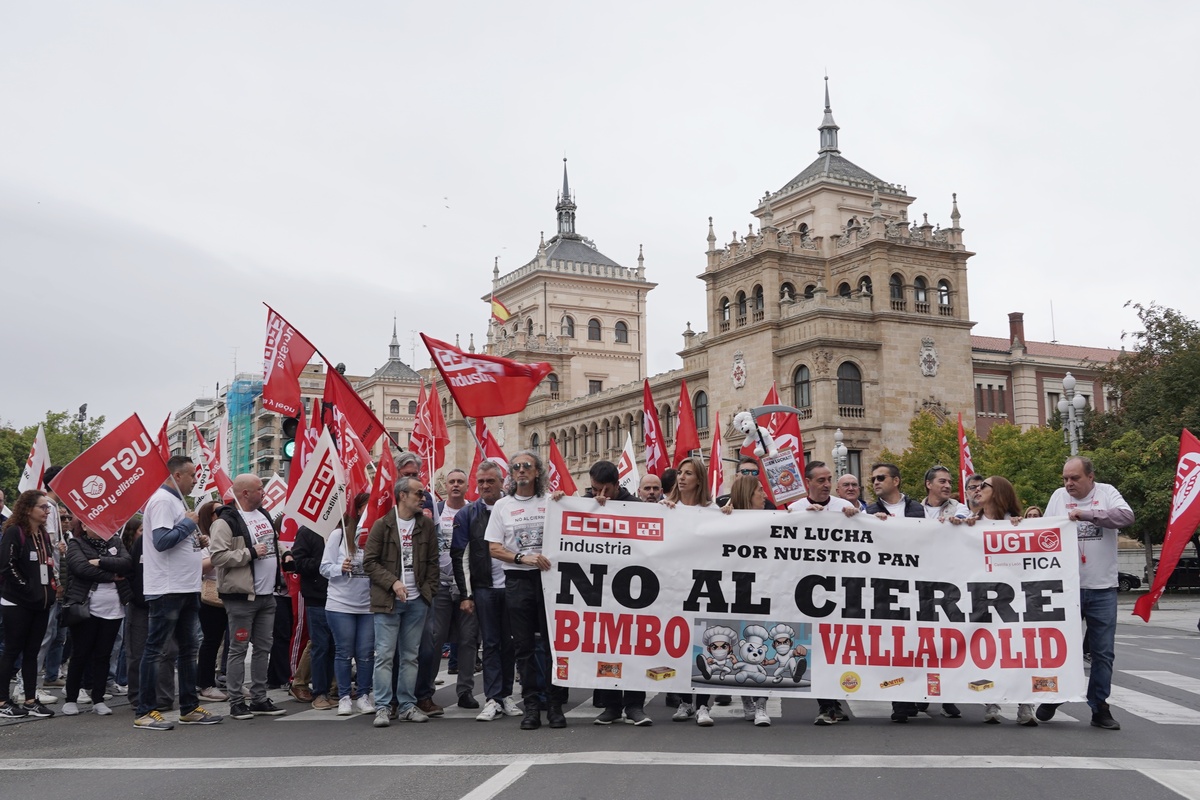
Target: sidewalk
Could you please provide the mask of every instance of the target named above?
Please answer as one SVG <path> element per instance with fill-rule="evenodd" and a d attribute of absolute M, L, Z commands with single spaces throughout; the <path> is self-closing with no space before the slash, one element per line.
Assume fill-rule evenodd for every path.
<path fill-rule="evenodd" d="M 1153 610 L 1148 624 L 1132 614 L 1134 602 L 1146 592 L 1136 591 L 1119 595 L 1118 604 L 1118 623 L 1164 628 L 1191 633 L 1200 636 L 1197 624 L 1200 619 L 1200 593 L 1172 592 L 1162 595 L 1157 608 Z"/>

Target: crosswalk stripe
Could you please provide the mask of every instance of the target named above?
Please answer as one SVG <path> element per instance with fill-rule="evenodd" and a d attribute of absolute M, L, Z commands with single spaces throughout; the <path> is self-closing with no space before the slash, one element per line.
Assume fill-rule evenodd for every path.
<path fill-rule="evenodd" d="M 1115 685 L 1112 685 L 1109 703 L 1127 712 L 1159 724 L 1182 725 L 1200 725 L 1200 712 L 1190 709 L 1168 700 Z"/>
<path fill-rule="evenodd" d="M 1169 671 L 1143 670 L 1119 670 L 1119 672 L 1175 688 L 1181 689 L 1190 693 L 1200 695 L 1200 679 L 1185 676 Z"/>

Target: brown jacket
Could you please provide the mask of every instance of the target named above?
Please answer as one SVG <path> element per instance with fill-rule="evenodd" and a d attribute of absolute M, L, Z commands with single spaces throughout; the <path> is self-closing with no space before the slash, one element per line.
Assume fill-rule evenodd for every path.
<path fill-rule="evenodd" d="M 371 598 L 370 609 L 372 613 L 392 613 L 396 598 L 391 586 L 398 580 L 402 580 L 402 555 L 396 515 L 393 510 L 374 523 L 369 533 L 364 549 L 363 568 L 371 583 Z M 440 580 L 439 558 L 435 524 L 419 512 L 415 518 L 413 534 L 413 565 L 415 581 L 419 592 L 427 604 L 431 604 Z"/>

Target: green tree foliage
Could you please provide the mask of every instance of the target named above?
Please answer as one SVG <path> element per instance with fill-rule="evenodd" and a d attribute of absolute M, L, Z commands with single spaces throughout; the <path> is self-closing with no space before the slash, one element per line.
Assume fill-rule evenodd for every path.
<path fill-rule="evenodd" d="M 52 465 L 64 466 L 102 437 L 105 423 L 105 416 L 90 418 L 80 424 L 75 414 L 64 411 L 60 412 L 48 411 L 43 423 Z M 0 485 L 9 497 L 15 498 L 18 482 L 37 432 L 38 425 L 32 425 L 18 431 L 10 426 L 0 427 Z"/>
<path fill-rule="evenodd" d="M 959 455 L 957 439 L 957 419 L 940 422 L 931 412 L 923 411 L 915 416 L 909 426 L 909 447 L 898 455 L 885 449 L 881 454 L 880 461 L 896 464 L 900 468 L 902 490 L 911 498 L 921 500 L 925 498 L 924 473 L 934 465 L 945 465 L 955 477 L 957 486 Z M 979 466 L 978 455 L 980 443 L 972 431 L 967 433 L 975 464 Z"/>
<path fill-rule="evenodd" d="M 1088 453 L 1094 463 L 1097 480 L 1116 486 L 1135 513 L 1135 523 L 1125 532 L 1153 543 L 1161 543 L 1169 517 L 1178 455 L 1179 435 L 1164 435 L 1153 441 L 1146 439 L 1139 431 L 1130 430 L 1109 444 Z"/>

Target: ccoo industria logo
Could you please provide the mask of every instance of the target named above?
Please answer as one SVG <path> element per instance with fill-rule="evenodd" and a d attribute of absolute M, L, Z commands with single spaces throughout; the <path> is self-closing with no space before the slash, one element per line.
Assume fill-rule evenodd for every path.
<path fill-rule="evenodd" d="M 663 541 L 663 521 L 658 518 L 632 517 L 580 512 L 564 511 L 562 521 L 562 532 L 564 536 L 583 536 L 651 541 Z"/>

